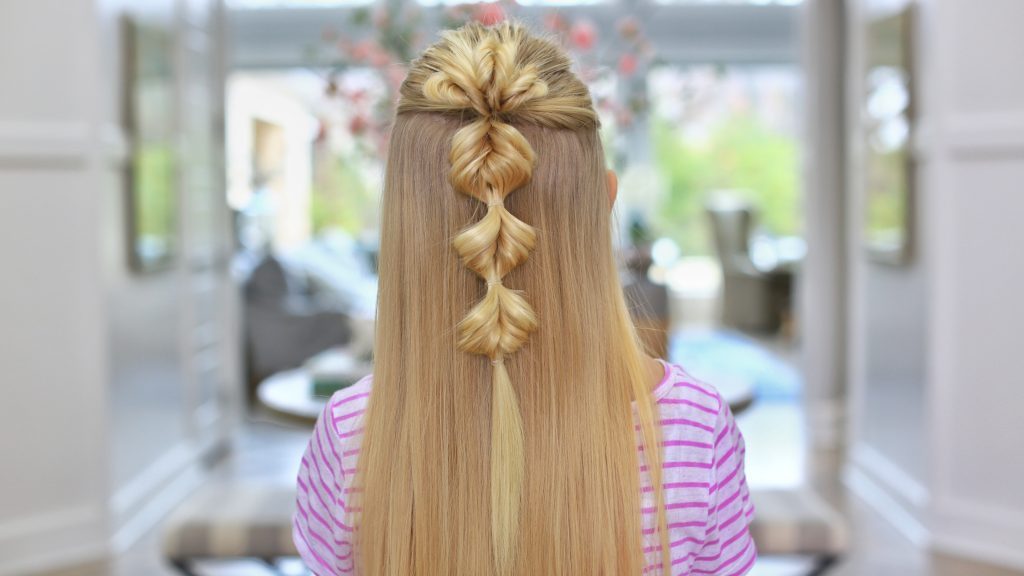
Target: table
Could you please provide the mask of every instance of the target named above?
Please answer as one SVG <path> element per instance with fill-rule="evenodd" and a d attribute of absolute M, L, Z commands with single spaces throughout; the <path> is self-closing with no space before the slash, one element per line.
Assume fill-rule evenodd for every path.
<path fill-rule="evenodd" d="M 322 412 L 328 398 L 314 396 L 314 380 L 329 382 L 349 382 L 354 383 L 372 372 L 372 365 L 369 361 L 370 354 L 362 354 L 357 351 L 360 347 L 333 347 L 315 355 L 298 368 L 283 371 L 272 375 L 257 386 L 257 397 L 264 406 L 281 415 L 306 421 L 314 421 Z"/>
<path fill-rule="evenodd" d="M 260 402 L 269 409 L 287 416 L 311 421 L 315 421 L 323 411 L 327 399 L 322 397 L 314 397 L 311 392 L 313 383 L 310 372 L 302 367 L 274 374 L 260 383 L 257 389 L 257 396 Z"/>
<path fill-rule="evenodd" d="M 324 409 L 327 399 L 311 396 L 312 382 L 310 373 L 303 367 L 274 374 L 259 384 L 257 391 L 257 396 L 263 405 L 276 412 L 290 417 L 308 421 L 315 421 Z M 729 406 L 735 416 L 747 410 L 755 400 L 755 390 L 749 382 L 736 379 L 723 379 L 713 383 Z"/>

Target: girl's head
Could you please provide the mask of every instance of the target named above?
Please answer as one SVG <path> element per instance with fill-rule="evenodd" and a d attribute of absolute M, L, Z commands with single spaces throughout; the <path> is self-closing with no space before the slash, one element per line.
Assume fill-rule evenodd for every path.
<path fill-rule="evenodd" d="M 491 28 L 472 24 L 447 33 L 414 63 L 403 86 L 392 133 L 383 196 L 375 375 L 358 467 L 357 561 L 366 574 L 605 574 L 638 572 L 641 562 L 638 465 L 630 399 L 635 397 L 646 444 L 655 434 L 640 351 L 623 299 L 612 249 L 610 219 L 611 199 L 595 113 L 586 87 L 571 70 L 571 62 L 555 43 L 533 35 L 520 25 L 504 23 Z"/>

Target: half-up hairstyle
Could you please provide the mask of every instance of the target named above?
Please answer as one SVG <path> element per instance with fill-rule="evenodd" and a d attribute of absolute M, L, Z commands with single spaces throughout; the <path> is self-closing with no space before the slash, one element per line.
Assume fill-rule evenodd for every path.
<path fill-rule="evenodd" d="M 389 155 L 384 192 L 375 378 L 367 412 L 355 491 L 356 562 L 361 574 L 638 574 L 645 564 L 640 527 L 639 467 L 631 401 L 635 397 L 644 446 L 658 446 L 654 414 L 638 344 L 622 298 L 611 253 L 610 210 L 596 116 L 588 93 L 561 49 L 514 23 L 489 27 L 473 24 L 446 33 L 414 63 L 402 87 Z M 655 486 L 660 485 L 660 451 L 646 451 Z M 660 491 L 655 491 L 662 547 L 667 543 Z"/>

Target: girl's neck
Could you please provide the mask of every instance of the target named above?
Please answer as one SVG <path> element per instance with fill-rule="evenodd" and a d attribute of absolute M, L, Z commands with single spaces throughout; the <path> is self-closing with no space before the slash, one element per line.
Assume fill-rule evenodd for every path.
<path fill-rule="evenodd" d="M 654 390 L 664 380 L 666 368 L 663 363 L 657 359 L 644 355 L 643 360 L 647 370 L 647 381 L 649 384 L 649 389 Z"/>

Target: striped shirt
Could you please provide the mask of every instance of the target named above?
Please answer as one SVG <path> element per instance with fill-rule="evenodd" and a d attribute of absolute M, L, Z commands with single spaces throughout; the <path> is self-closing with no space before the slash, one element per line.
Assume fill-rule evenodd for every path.
<path fill-rule="evenodd" d="M 659 408 L 663 450 L 663 489 L 673 575 L 739 576 L 748 573 L 756 558 L 756 550 L 748 530 L 753 513 L 744 472 L 745 443 L 727 405 L 714 388 L 691 377 L 680 366 L 665 364 L 665 376 L 653 392 Z M 346 524 L 346 505 L 361 442 L 362 418 L 371 391 L 371 376 L 335 394 L 325 406 L 300 465 L 293 535 L 296 547 L 309 568 L 319 576 L 354 575 L 352 527 Z M 646 573 L 660 574 L 661 547 L 655 532 L 656 515 L 654 495 L 638 432 Z"/>

